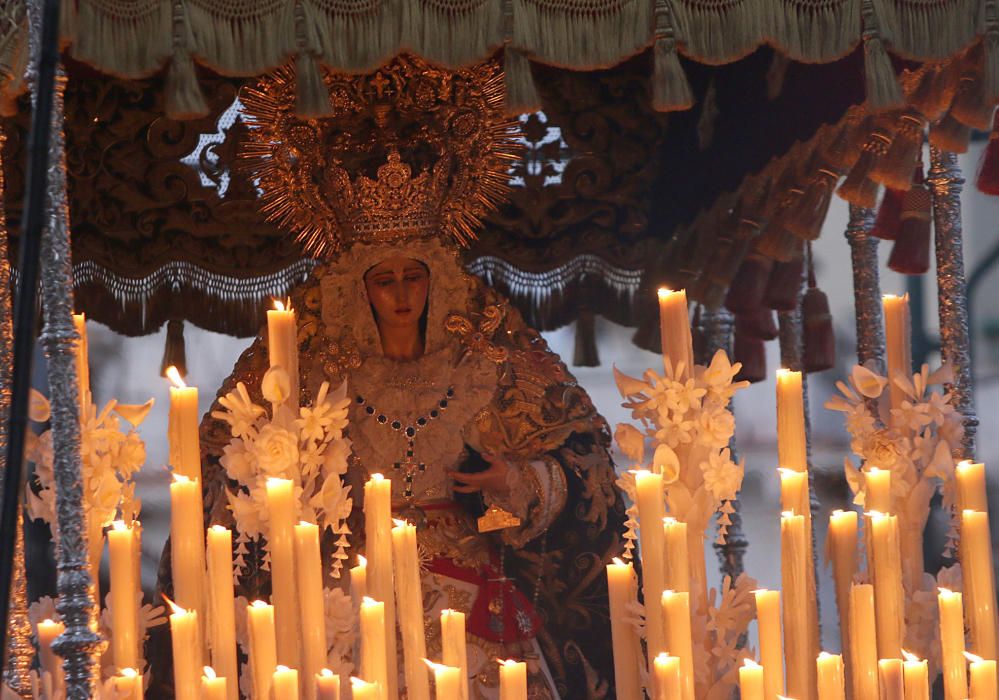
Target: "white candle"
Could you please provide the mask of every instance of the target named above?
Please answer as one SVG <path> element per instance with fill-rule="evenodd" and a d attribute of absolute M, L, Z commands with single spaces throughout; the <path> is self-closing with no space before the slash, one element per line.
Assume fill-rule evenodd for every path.
<path fill-rule="evenodd" d="M 881 659 L 878 664 L 881 693 L 882 700 L 904 700 L 903 669 L 902 660 L 897 658 Z"/>
<path fill-rule="evenodd" d="M 368 682 L 356 677 L 351 677 L 351 685 L 353 700 L 381 700 L 379 684 L 372 682 Z"/>
<path fill-rule="evenodd" d="M 218 676 L 212 667 L 204 666 L 201 682 L 201 700 L 224 700 L 228 697 L 227 682 L 227 678 Z"/>
<path fill-rule="evenodd" d="M 853 578 L 857 570 L 858 520 L 856 511 L 835 510 L 830 516 L 827 538 L 827 551 L 831 560 L 840 625 L 841 647 L 844 651 L 849 649 L 850 591 Z"/>
<path fill-rule="evenodd" d="M 970 663 L 970 687 L 969 700 L 995 700 L 999 695 L 997 684 L 996 661 L 983 659 L 979 656 L 965 652 L 965 655 Z"/>
<path fill-rule="evenodd" d="M 54 694 L 59 695 L 64 687 L 64 677 L 61 658 L 55 654 L 52 645 L 56 638 L 64 632 L 66 626 L 61 622 L 56 622 L 50 619 L 46 619 L 38 623 L 37 629 L 40 657 L 40 664 L 43 672 L 48 673 L 51 679 Z"/>
<path fill-rule="evenodd" d="M 878 662 L 875 617 L 875 598 L 873 584 L 853 584 L 851 588 L 850 611 L 850 641 L 851 677 L 854 691 L 853 698 L 879 698 Z"/>
<path fill-rule="evenodd" d="M 671 654 L 680 658 L 682 694 L 683 700 L 694 700 L 694 674 L 689 593 L 685 592 L 664 591 L 662 595 L 662 606 L 667 627 L 667 643 Z"/>
<path fill-rule="evenodd" d="M 207 561 L 209 578 L 210 636 L 211 655 L 213 666 L 226 681 L 228 700 L 238 700 L 238 684 L 235 679 L 239 677 L 236 649 L 235 627 L 235 607 L 233 581 L 232 534 L 230 530 L 220 525 L 214 525 L 207 530 Z"/>
<path fill-rule="evenodd" d="M 200 456 L 198 389 L 186 385 L 176 368 L 171 366 L 165 370 L 173 385 L 170 389 L 170 402 L 168 428 L 169 458 L 174 472 L 194 480 L 201 480 L 202 474 Z"/>
<path fill-rule="evenodd" d="M 79 399 L 81 411 L 81 419 L 85 412 L 85 408 L 91 403 L 90 393 L 89 358 L 88 338 L 85 314 L 73 314 L 74 326 L 79 338 L 74 344 L 74 356 L 77 375 Z"/>
<path fill-rule="evenodd" d="M 816 653 L 811 653 L 808 607 L 815 602 L 808 589 L 808 578 L 809 554 L 811 549 L 805 526 L 805 516 L 783 512 L 781 519 L 781 555 L 784 645 L 787 673 L 787 691 L 794 697 L 803 700 L 814 698 L 817 681 L 815 662 Z"/>
<path fill-rule="evenodd" d="M 803 384 L 801 372 L 782 368 L 777 370 L 777 418 L 778 462 L 779 466 L 797 471 L 806 471 L 808 467 L 804 413 Z"/>
<path fill-rule="evenodd" d="M 527 670 L 526 663 L 512 660 L 499 661 L 500 679 L 500 700 L 527 700 Z"/>
<path fill-rule="evenodd" d="M 665 508 L 663 496 L 663 476 L 644 470 L 635 471 L 635 477 L 640 528 L 639 533 L 642 556 L 644 596 L 646 612 L 646 631 L 648 660 L 651 665 L 659 653 L 666 651 L 665 634 L 665 624 L 661 607 L 649 602 L 660 600 L 665 586 L 665 575 L 663 557 L 665 549 L 665 537 L 662 525 Z"/>
<path fill-rule="evenodd" d="M 453 700 L 460 697 L 461 679 L 461 669 L 443 664 L 439 664 L 423 659 L 426 666 L 433 670 L 435 682 L 435 697 L 439 700 Z"/>
<path fill-rule="evenodd" d="M 171 564 L 173 577 L 174 595 L 177 604 L 180 608 L 201 613 L 199 620 L 204 618 L 205 542 L 200 481 L 175 473 L 170 487 L 171 509 Z M 199 654 L 195 677 L 199 678 L 202 665 Z M 198 647 L 203 651 L 204 643 L 199 639 Z"/>
<path fill-rule="evenodd" d="M 283 665 L 278 665 L 272 675 L 272 696 L 273 700 L 298 700 L 299 694 L 299 686 L 298 671 Z"/>
<path fill-rule="evenodd" d="M 350 568 L 350 587 L 352 598 L 358 607 L 367 593 L 366 578 L 367 562 L 366 558 L 361 555 L 357 555 L 358 564 Z"/>
<path fill-rule="evenodd" d="M 275 300 L 275 309 L 267 310 L 268 332 L 268 351 L 270 367 L 281 366 L 287 373 L 289 378 L 290 390 L 289 396 L 285 404 L 297 413 L 298 409 L 299 387 L 299 360 L 298 355 L 296 315 L 294 310 L 286 307 L 282 302 Z"/>
<path fill-rule="evenodd" d="M 416 537 L 416 527 L 403 520 L 396 520 L 391 532 L 398 616 L 404 651 L 404 673 L 406 681 L 408 700 L 430 700 L 429 681 L 425 666 L 426 649 L 423 610 L 423 597 Z"/>
<path fill-rule="evenodd" d="M 887 370 L 888 374 L 891 408 L 899 408 L 905 397 L 904 391 L 895 384 L 894 377 L 901 376 L 911 380 L 912 376 L 910 315 L 907 294 L 901 296 L 891 295 L 883 295 L 883 302 L 885 325 Z"/>
<path fill-rule="evenodd" d="M 459 668 L 459 694 L 460 700 L 468 700 L 468 673 L 465 614 L 451 609 L 446 609 L 441 612 L 440 620 L 442 631 L 442 660 L 445 666 Z"/>
<path fill-rule="evenodd" d="M 766 697 L 765 692 L 764 676 L 763 667 L 758 664 L 752 659 L 746 658 L 743 664 L 739 669 L 739 678 L 740 700 L 762 700 Z"/>
<path fill-rule="evenodd" d="M 681 666 L 679 657 L 667 655 L 664 651 L 654 659 L 654 673 L 656 692 L 653 700 L 682 700 Z M 644 697 L 641 695 L 629 696 L 620 691 L 616 694 L 623 699 L 631 697 L 638 698 Z"/>
<path fill-rule="evenodd" d="M 370 679 L 382 688 L 388 687 L 388 654 L 384 616 L 385 604 L 367 597 L 362 602 L 360 610 L 360 635 L 361 639 L 360 648 L 361 657 L 360 670 L 364 677 Z"/>
<path fill-rule="evenodd" d="M 945 700 L 965 700 L 968 696 L 968 687 L 964 653 L 965 647 L 962 594 L 939 587 L 938 594 L 941 652 L 944 683 Z"/>
<path fill-rule="evenodd" d="M 294 485 L 291 479 L 267 478 L 266 490 L 270 524 L 268 542 L 271 559 L 272 600 L 275 610 L 278 662 L 290 668 L 297 668 L 299 664 L 299 650 L 301 643 L 299 601 L 296 586 L 296 571 L 294 549 L 293 523 L 296 519 L 296 505 L 294 499 Z"/>
<path fill-rule="evenodd" d="M 185 610 L 170 602 L 173 613 L 169 616 L 172 642 L 174 682 L 174 697 L 178 700 L 198 700 L 202 665 L 201 660 L 201 639 L 197 611 Z"/>
<path fill-rule="evenodd" d="M 928 660 L 920 660 L 903 649 L 903 655 L 905 659 L 903 663 L 903 674 L 904 696 L 905 700 L 929 700 Z"/>
<path fill-rule="evenodd" d="M 273 670 L 277 663 L 275 623 L 273 606 L 263 601 L 257 600 L 247 607 L 248 634 L 250 647 L 249 654 L 250 665 L 253 676 L 254 693 L 252 697 L 266 699 L 270 697 Z"/>
<path fill-rule="evenodd" d="M 757 614 L 758 635 L 760 644 L 760 656 L 764 671 L 765 693 L 767 700 L 772 700 L 784 692 L 783 646 L 781 624 L 781 603 L 780 592 L 761 589 L 754 592 Z"/>
<path fill-rule="evenodd" d="M 672 291 L 661 287 L 658 292 L 660 314 L 660 328 L 663 357 L 670 362 L 675 377 L 681 363 L 683 367 L 681 377 L 688 377 L 692 375 L 693 357 L 692 340 L 687 299 L 685 290 Z"/>
<path fill-rule="evenodd" d="M 378 473 L 371 475 L 364 488 L 364 507 L 367 567 L 366 595 L 384 604 L 384 637 L 386 645 L 387 683 L 386 697 L 393 698 L 398 694 L 398 685 L 395 590 L 392 556 L 391 480 Z"/>
<path fill-rule="evenodd" d="M 823 651 L 819 655 L 816 660 L 818 680 L 818 700 L 845 700 L 844 668 L 842 656 L 827 653 Z"/>
<path fill-rule="evenodd" d="M 975 654 L 986 659 L 995 659 L 997 654 L 997 629 L 998 621 L 995 607 L 996 593 L 988 512 L 962 510 L 959 552 L 968 612 L 971 646 Z"/>
<path fill-rule="evenodd" d="M 641 694 L 641 682 L 639 674 L 641 663 L 641 650 L 640 641 L 633 628 L 626 618 L 629 605 L 637 600 L 637 580 L 633 565 L 616 558 L 607 567 L 609 602 L 616 690 L 618 695 L 623 698 L 638 698 Z"/>
<path fill-rule="evenodd" d="M 688 548 L 688 531 L 687 524 L 670 517 L 664 517 L 663 523 L 666 559 L 665 574 L 665 587 L 675 591 L 690 592 L 690 578 Z"/>
<path fill-rule="evenodd" d="M 965 459 L 959 463 L 955 469 L 957 487 L 957 498 L 959 510 L 975 510 L 987 513 L 988 507 L 986 489 L 985 463 L 975 463 Z"/>
<path fill-rule="evenodd" d="M 115 521 L 108 533 L 111 575 L 112 648 L 115 665 L 120 668 L 137 668 L 139 664 L 139 648 L 138 603 L 137 596 L 140 590 L 137 580 L 139 567 L 136 557 L 136 548 L 133 528 L 122 521 Z"/>
<path fill-rule="evenodd" d="M 340 677 L 327 668 L 323 668 L 320 673 L 316 675 L 316 688 L 315 692 L 318 700 L 340 700 Z"/>
<path fill-rule="evenodd" d="M 876 511 L 887 514 L 893 512 L 891 494 L 891 472 L 872 466 L 865 471 L 865 509 L 869 511 Z"/>
<path fill-rule="evenodd" d="M 880 659 L 900 659 L 904 632 L 904 592 L 902 583 L 901 558 L 897 516 L 875 513 L 868 513 L 871 535 L 874 588 L 875 597 L 878 653 Z"/>
<path fill-rule="evenodd" d="M 301 617 L 302 645 L 302 674 L 304 679 L 310 679 L 321 671 L 327 660 L 327 642 L 325 625 L 316 623 L 325 619 L 323 580 L 318 525 L 304 521 L 294 527 L 295 553 L 295 560 L 298 576 L 298 599 Z M 315 697 L 313 684 L 306 683 L 304 689 L 305 700 L 311 700 Z"/>
<path fill-rule="evenodd" d="M 143 676 L 137 672 L 135 668 L 122 668 L 119 673 L 114 678 L 114 688 L 119 700 L 143 700 L 144 696 L 143 685 Z"/>

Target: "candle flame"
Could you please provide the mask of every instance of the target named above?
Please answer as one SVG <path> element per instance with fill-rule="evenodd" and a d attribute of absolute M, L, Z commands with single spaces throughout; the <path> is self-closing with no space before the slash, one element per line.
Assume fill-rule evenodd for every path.
<path fill-rule="evenodd" d="M 251 603 L 251 607 L 257 608 L 261 608 L 270 607 L 270 604 L 265 601 L 261 600 L 256 600 Z"/>
<path fill-rule="evenodd" d="M 903 299 L 907 301 L 909 296 L 907 293 L 901 295 L 893 294 L 886 294 L 888 293 L 882 295 L 882 301 L 892 300 Z"/>
<path fill-rule="evenodd" d="M 963 651 L 965 658 L 971 663 L 980 663 L 984 661 L 984 658 L 974 654 L 967 651 Z"/>
<path fill-rule="evenodd" d="M 268 477 L 266 483 L 266 487 L 275 487 L 291 483 L 291 479 L 285 479 L 278 477 Z"/>
<path fill-rule="evenodd" d="M 908 662 L 919 662 L 922 660 L 919 657 L 911 653 L 904 649 L 902 649 L 901 652 L 904 658 Z"/>
<path fill-rule="evenodd" d="M 759 589 L 755 589 L 751 592 L 755 595 L 758 595 L 768 593 L 770 592 L 770 590 L 765 588 L 757 588 Z"/>
<path fill-rule="evenodd" d="M 127 667 L 119 670 L 119 675 L 130 678 L 134 678 L 138 676 L 138 672 L 135 668 Z"/>
<path fill-rule="evenodd" d="M 404 519 L 400 519 L 392 518 L 392 521 L 395 527 L 405 527 L 411 525 L 408 521 Z"/>
<path fill-rule="evenodd" d="M 358 554 L 357 557 L 357 566 L 364 567 L 366 567 L 367 563 L 367 559 L 365 556 Z"/>
<path fill-rule="evenodd" d="M 776 370 L 776 375 L 779 382 L 783 377 L 788 377 L 801 373 L 796 371 L 789 368 L 782 367 Z"/>
<path fill-rule="evenodd" d="M 222 525 L 215 524 L 209 528 L 212 532 L 221 533 L 228 532 L 228 528 Z"/>
<path fill-rule="evenodd" d="M 116 520 L 111 523 L 112 529 L 119 531 L 130 530 L 129 526 L 122 520 Z"/>
<path fill-rule="evenodd" d="M 781 518 L 790 518 L 795 517 L 795 513 L 792 511 L 782 511 L 781 514 Z"/>
<path fill-rule="evenodd" d="M 50 618 L 47 618 L 42 621 L 42 624 L 48 625 L 52 625 L 55 624 L 54 620 Z"/>
<path fill-rule="evenodd" d="M 292 670 L 290 667 L 284 665 L 278 664 L 276 667 L 275 672 L 278 672 L 283 673 Z"/>
<path fill-rule="evenodd" d="M 612 561 L 615 565 L 622 566 L 626 566 L 625 562 L 618 557 L 613 557 Z"/>
<path fill-rule="evenodd" d="M 377 472 L 370 475 L 369 481 L 374 481 L 379 482 L 385 479 L 384 475 L 382 475 L 382 474 Z"/>
<path fill-rule="evenodd" d="M 325 677 L 332 677 L 335 675 L 330 668 L 322 668 L 318 675 Z"/>
<path fill-rule="evenodd" d="M 362 599 L 362 606 L 367 606 L 380 604 L 380 602 L 375 599 L 365 595 Z"/>
<path fill-rule="evenodd" d="M 176 367 L 172 365 L 166 368 L 165 373 L 168 378 L 176 388 L 186 388 L 187 386 Z"/>
<path fill-rule="evenodd" d="M 818 657 L 819 659 L 823 659 L 840 656 L 823 650 L 819 653 Z"/>
<path fill-rule="evenodd" d="M 962 511 L 962 515 L 973 514 L 980 512 L 974 509 L 963 509 Z"/>
<path fill-rule="evenodd" d="M 760 664 L 758 664 L 753 658 L 746 657 L 743 661 L 743 666 L 749 668 L 760 668 Z"/>
<path fill-rule="evenodd" d="M 675 517 L 669 516 L 663 517 L 663 522 L 664 526 L 666 525 L 673 526 L 679 522 Z"/>
<path fill-rule="evenodd" d="M 426 658 L 422 658 L 423 662 L 432 670 L 436 671 L 439 670 L 443 670 L 449 668 L 449 667 L 443 664 L 436 663 Z"/>
<path fill-rule="evenodd" d="M 316 527 L 318 526 L 314 523 L 308 521 L 302 520 L 301 519 L 297 527 Z"/>
<path fill-rule="evenodd" d="M 946 595 L 954 595 L 954 591 L 948 588 L 944 587 L 939 587 L 938 585 L 938 590 L 939 594 Z"/>
<path fill-rule="evenodd" d="M 217 677 L 217 675 L 213 668 L 209 666 L 203 666 L 203 673 L 205 677 L 210 680 L 215 680 Z"/>
<path fill-rule="evenodd" d="M 173 614 L 182 614 L 194 611 L 188 611 L 178 605 L 164 594 L 161 593 L 161 596 L 170 608 Z"/>
<path fill-rule="evenodd" d="M 512 666 L 521 663 L 517 661 L 512 659 L 502 660 L 504 659 L 495 658 L 497 663 L 503 666 Z"/>
<path fill-rule="evenodd" d="M 376 684 L 374 683 L 370 683 L 362 679 L 357 677 L 351 676 L 350 681 L 353 689 L 363 689 Z"/>
<path fill-rule="evenodd" d="M 677 292 L 671 289 L 664 287 L 660 287 L 657 291 L 657 295 L 659 299 L 664 299 Z"/>
<path fill-rule="evenodd" d="M 864 515 L 873 518 L 871 519 L 884 517 L 887 515 L 879 511 L 873 510 L 871 511 L 865 511 Z"/>
<path fill-rule="evenodd" d="M 278 311 L 282 311 L 291 310 L 291 302 L 289 297 L 286 302 L 279 299 L 274 299 L 273 302 L 274 309 Z"/>
<path fill-rule="evenodd" d="M 192 480 L 187 476 L 173 471 L 172 478 L 174 483 L 187 483 Z"/>

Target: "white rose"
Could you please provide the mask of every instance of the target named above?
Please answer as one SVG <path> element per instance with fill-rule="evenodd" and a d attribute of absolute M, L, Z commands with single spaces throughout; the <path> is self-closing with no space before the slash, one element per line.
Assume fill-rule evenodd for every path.
<path fill-rule="evenodd" d="M 299 454 L 298 437 L 290 431 L 267 424 L 261 430 L 253 444 L 253 452 L 260 470 L 270 476 L 280 476 L 299 464 Z"/>

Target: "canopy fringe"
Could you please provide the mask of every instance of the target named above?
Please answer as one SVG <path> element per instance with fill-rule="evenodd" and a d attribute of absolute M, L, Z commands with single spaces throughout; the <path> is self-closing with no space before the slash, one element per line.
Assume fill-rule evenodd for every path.
<path fill-rule="evenodd" d="M 465 67 L 481 61 L 482 57 L 493 53 L 504 41 L 504 7 L 508 4 L 487 0 L 456 2 L 445 0 L 412 0 L 403 4 L 402 27 L 402 43 L 427 60 L 455 67 Z"/>
<path fill-rule="evenodd" d="M 652 84 L 652 103 L 655 110 L 661 112 L 679 111 L 689 109 L 694 103 L 693 95 L 684 70 L 679 59 L 672 11 L 668 0 L 655 0 L 655 28 L 654 61 Z"/>
<path fill-rule="evenodd" d="M 118 6 L 86 1 L 79 1 L 75 24 L 73 54 L 75 58 L 123 78 L 136 78 L 145 77 L 159 70 L 170 58 L 174 51 L 174 19 L 175 3 L 158 0 L 136 0 L 118 14 L 112 11 Z M 74 3 L 64 2 L 64 6 Z"/>
<path fill-rule="evenodd" d="M 182 0 L 174 0 L 172 7 L 172 58 L 167 75 L 165 95 L 166 113 L 172 118 L 181 120 L 199 118 L 207 115 L 209 111 L 200 87 L 189 47 L 192 39 L 185 11 L 185 6 Z"/>
<path fill-rule="evenodd" d="M 891 60 L 887 53 L 884 39 L 881 32 L 879 20 L 875 7 L 874 0 L 863 0 L 862 7 L 867 107 L 875 112 L 900 107 L 903 101 L 902 95 Z"/>

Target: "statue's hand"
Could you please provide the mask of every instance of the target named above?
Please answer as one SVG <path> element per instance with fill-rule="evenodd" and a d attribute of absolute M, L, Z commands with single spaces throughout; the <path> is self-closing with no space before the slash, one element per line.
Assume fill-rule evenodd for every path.
<path fill-rule="evenodd" d="M 482 456 L 490 465 L 485 471 L 471 473 L 466 473 L 450 470 L 447 473 L 456 483 L 452 490 L 459 493 L 473 493 L 485 490 L 501 493 L 505 493 L 509 490 L 507 475 L 511 468 L 507 461 L 500 455 L 483 454 Z"/>

